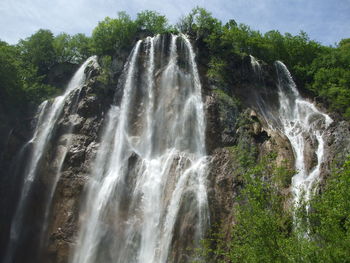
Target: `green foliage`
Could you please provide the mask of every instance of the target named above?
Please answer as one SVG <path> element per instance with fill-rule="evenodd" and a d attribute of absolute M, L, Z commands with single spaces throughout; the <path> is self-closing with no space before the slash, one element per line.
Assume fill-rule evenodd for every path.
<path fill-rule="evenodd" d="M 264 184 L 261 180 L 251 178 L 242 194 L 245 198 L 246 204 L 238 207 L 237 212 L 237 224 L 233 228 L 231 245 L 230 243 L 228 258 L 233 262 L 286 262 L 286 257 L 284 251 L 284 246 L 285 240 L 288 236 L 289 228 L 291 227 L 290 216 L 283 215 L 283 208 L 278 194 L 276 194 L 274 189 Z M 258 171 L 251 175 L 256 176 Z"/>
<path fill-rule="evenodd" d="M 78 34 L 71 36 L 65 33 L 61 33 L 54 38 L 53 44 L 56 56 L 56 63 L 61 63 L 65 62 L 74 63 L 81 63 L 85 60 L 92 55 L 91 50 L 91 43 L 90 39 L 83 34 Z"/>
<path fill-rule="evenodd" d="M 92 44 L 94 52 L 98 55 L 108 55 L 112 56 L 117 52 L 126 48 L 129 48 L 133 41 L 137 30 L 137 26 L 135 22 L 131 20 L 130 16 L 129 16 L 124 12 L 118 12 L 118 18 L 114 19 L 107 17 L 102 21 L 98 25 L 93 31 L 92 36 Z"/>
<path fill-rule="evenodd" d="M 220 89 L 214 89 L 213 91 L 217 96 L 219 100 L 223 102 L 223 104 L 228 106 L 237 108 L 240 107 L 240 101 L 236 98 L 234 98 L 230 96 L 222 90 Z"/>
<path fill-rule="evenodd" d="M 284 35 L 277 31 L 273 30 L 263 34 L 243 24 L 237 24 L 234 20 L 230 20 L 227 24 L 223 26 L 205 10 L 198 8 L 192 11 L 189 15 L 183 18 L 178 25 L 181 30 L 198 37 L 202 37 L 208 49 L 209 56 L 209 64 L 208 77 L 215 79 L 222 82 L 230 82 L 227 78 L 232 67 L 230 62 L 235 59 L 248 55 L 253 55 L 259 59 L 271 64 L 276 60 L 280 60 L 284 62 L 290 70 L 296 81 L 299 87 L 307 89 L 329 104 L 331 110 L 341 112 L 346 118 L 350 118 L 350 83 L 349 79 L 350 57 L 350 39 L 345 39 L 340 41 L 338 47 L 325 47 L 314 41 L 310 40 L 306 33 L 302 31 L 297 35 L 294 36 L 288 33 Z"/>
<path fill-rule="evenodd" d="M 73 55 L 68 48 L 69 43 L 71 38 L 70 35 L 69 35 L 65 33 L 61 33 L 54 38 L 53 44 L 55 51 L 55 52 L 57 55 L 57 60 L 61 62 L 65 62 L 67 57 L 70 58 L 67 60 L 70 60 L 71 56 Z"/>
<path fill-rule="evenodd" d="M 286 188 L 290 186 L 292 177 L 295 175 L 295 171 L 287 167 L 286 162 L 284 165 L 276 167 L 275 170 L 275 175 L 273 179 L 277 186 L 282 188 Z"/>
<path fill-rule="evenodd" d="M 342 39 L 336 47 L 325 47 L 314 41 L 310 40 L 306 33 L 301 31 L 298 35 L 282 34 L 274 29 L 264 34 L 232 19 L 224 25 L 208 11 L 197 6 L 187 15 L 181 18 L 175 26 L 169 26 L 166 17 L 156 12 L 147 10 L 137 14 L 137 18 L 133 20 L 124 12 L 120 12 L 116 18 L 107 17 L 98 24 L 93 31 L 91 38 L 81 34 L 71 35 L 64 33 L 54 36 L 52 31 L 41 29 L 29 37 L 21 41 L 14 47 L 5 47 L 1 44 L 3 61 L 8 61 L 7 65 L 2 65 L 2 93 L 7 94 L 14 100 L 23 101 L 23 97 L 35 104 L 47 97 L 55 95 L 55 90 L 47 85 L 48 75 L 52 66 L 59 63 L 81 63 L 88 57 L 93 54 L 101 56 L 113 57 L 120 52 L 128 52 L 136 38 L 169 32 L 175 33 L 179 31 L 186 34 L 195 39 L 203 58 L 202 62 L 208 66 L 207 74 L 210 79 L 215 80 L 218 86 L 227 91 L 234 81 L 232 71 L 233 64 L 245 56 L 250 54 L 270 64 L 276 60 L 281 60 L 288 66 L 299 87 L 306 89 L 328 105 L 331 110 L 341 113 L 345 117 L 350 119 L 350 72 L 350 39 Z"/>
<path fill-rule="evenodd" d="M 321 248 L 319 252 L 319 257 L 323 259 L 327 262 L 350 262 L 350 157 L 345 163 L 341 169 L 336 170 L 326 182 L 327 183 L 323 193 L 319 196 L 315 196 L 311 203 L 313 210 L 310 215 L 311 231 L 317 242 Z"/>
<path fill-rule="evenodd" d="M 229 74 L 224 74 L 228 71 L 226 70 L 228 67 L 228 62 L 225 60 L 216 56 L 213 56 L 209 62 L 208 67 L 207 76 L 212 79 L 215 79 L 219 84 L 224 85 L 224 83 L 230 82 L 229 81 Z"/>
<path fill-rule="evenodd" d="M 294 252 L 299 249 L 297 236 L 292 234 L 292 213 L 283 208 L 287 197 L 283 195 L 279 192 L 279 188 L 269 182 L 269 178 L 273 178 L 277 168 L 273 163 L 276 156 L 273 153 L 257 164 L 250 158 L 248 152 L 244 151 L 239 151 L 241 165 L 246 171 L 243 176 L 244 184 L 245 185 L 239 196 L 238 203 L 234 208 L 235 214 L 235 223 L 232 228 L 230 235 L 229 242 L 223 233 L 215 234 L 210 242 L 206 241 L 205 244 L 204 254 L 210 257 L 215 258 L 216 262 L 297 262 L 297 254 Z M 215 245 L 213 250 L 213 240 Z"/>
<path fill-rule="evenodd" d="M 169 27 L 167 23 L 167 18 L 164 16 L 159 14 L 159 13 L 152 11 L 147 10 L 137 14 L 137 18 L 135 22 L 139 30 L 145 31 L 153 35 L 164 33 L 168 31 Z"/>
<path fill-rule="evenodd" d="M 242 54 L 246 55 L 247 54 L 251 54 L 259 52 L 263 53 L 267 50 L 265 46 L 267 41 L 262 41 L 262 36 L 258 31 L 254 31 L 244 24 L 241 24 L 237 26 L 225 27 L 223 28 L 223 32 L 221 38 L 221 46 L 229 52 L 232 53 Z M 256 56 L 259 57 L 261 56 Z"/>
<path fill-rule="evenodd" d="M 110 68 L 112 63 L 112 59 L 111 56 L 103 56 L 100 60 L 101 67 L 102 69 L 102 73 L 98 76 L 98 80 L 102 83 L 106 85 L 109 83 L 110 77 Z"/>
<path fill-rule="evenodd" d="M 313 80 L 307 87 L 320 97 L 322 99 L 329 104 L 331 110 L 334 110 L 344 114 L 344 117 L 350 119 L 350 74 L 349 70 L 350 66 L 350 50 L 349 39 L 343 39 L 337 48 L 329 48 L 325 49 L 323 54 L 315 59 L 309 68 L 309 75 L 311 75 Z"/>
<path fill-rule="evenodd" d="M 239 196 L 237 204 L 234 208 L 235 222 L 231 229 L 230 238 L 220 230 L 211 234 L 209 238 L 203 241 L 203 248 L 201 252 L 210 262 L 349 262 L 350 254 L 349 246 L 350 242 L 350 159 L 346 161 L 342 168 L 334 172 L 327 181 L 326 187 L 321 195 L 315 195 L 311 203 L 312 208 L 310 214 L 305 214 L 305 210 L 301 208 L 294 212 L 285 208 L 286 200 L 291 197 L 282 195 L 278 184 L 272 184 L 268 178 L 274 179 L 281 173 L 290 175 L 294 171 L 290 171 L 285 167 L 272 165 L 276 155 L 272 154 L 257 164 L 248 166 L 244 175 L 244 187 Z M 308 218 L 309 229 L 292 227 L 293 214 L 297 215 L 302 220 Z M 309 236 L 304 236 L 307 230 Z M 244 161 L 241 165 L 248 165 Z M 236 155 L 237 149 L 233 149 Z M 242 151 L 240 155 L 246 155 Z"/>
<path fill-rule="evenodd" d="M 334 68 L 322 68 L 318 70 L 314 76 L 314 82 L 311 88 L 321 96 L 332 102 L 331 107 L 332 110 L 339 110 L 345 112 L 350 106 L 350 71 L 343 68 L 336 67 Z"/>
<path fill-rule="evenodd" d="M 54 37 L 51 31 L 41 29 L 28 38 L 19 42 L 18 47 L 25 63 L 31 64 L 37 67 L 38 73 L 40 75 L 47 74 L 51 66 L 55 63 L 56 57 L 55 51 L 53 43 L 54 41 Z"/>
<path fill-rule="evenodd" d="M 213 34 L 221 30 L 221 22 L 217 19 L 212 17 L 211 13 L 203 8 L 197 7 L 192 9 L 191 13 L 186 16 L 182 17 L 178 23 L 176 24 L 176 28 L 181 32 L 194 36 L 198 39 L 202 38 L 205 39 L 213 38 L 214 40 Z"/>
<path fill-rule="evenodd" d="M 24 93 L 26 97 L 26 100 L 28 104 L 34 106 L 39 104 L 44 100 L 50 98 L 58 94 L 59 90 L 58 90 L 54 87 L 50 85 L 44 84 L 40 79 L 36 79 L 32 82 L 25 82 L 23 88 Z"/>
<path fill-rule="evenodd" d="M 256 149 L 255 145 L 246 143 L 244 140 L 240 140 L 237 146 L 234 146 L 230 147 L 230 151 L 235 160 L 238 162 L 239 166 L 238 165 L 238 170 L 243 173 L 247 171 L 247 169 L 248 169 L 254 165 L 256 157 L 256 153 L 257 149 Z M 239 127 L 243 127 L 240 124 Z"/>
<path fill-rule="evenodd" d="M 20 66 L 17 58 L 19 54 L 18 50 L 16 47 L 8 45 L 7 43 L 0 41 L 0 78 L 1 82 L 0 89 L 0 97 L 2 98 L 2 102 L 5 103 L 4 107 L 9 108 L 13 105 L 15 109 L 21 106 L 24 98 L 24 94 L 22 92 L 22 80 L 20 72 Z"/>
<path fill-rule="evenodd" d="M 211 37 L 217 40 L 212 45 L 209 40 L 208 42 L 211 52 L 217 57 L 219 55 L 224 59 L 230 54 L 237 54 L 243 56 L 250 54 L 269 63 L 271 63 L 277 60 L 281 60 L 289 66 L 293 73 L 304 80 L 305 78 L 303 69 L 306 65 L 310 65 L 315 57 L 322 52 L 322 46 L 316 42 L 310 41 L 305 32 L 301 32 L 298 36 L 293 36 L 288 33 L 284 35 L 277 31 L 269 31 L 263 35 L 258 31 L 252 30 L 249 26 L 242 24 L 237 25 L 234 21 L 230 24 L 226 24 L 221 31 L 216 30 Z M 217 35 L 219 31 L 221 34 Z"/>
<path fill-rule="evenodd" d="M 2 105 L 10 112 L 18 112 L 25 111 L 27 106 L 32 105 L 36 105 L 44 99 L 52 96 L 57 93 L 56 89 L 44 83 L 45 75 L 39 76 L 38 66 L 45 64 L 45 59 L 35 58 L 35 53 L 37 56 L 37 49 L 33 50 L 34 54 L 30 54 L 30 49 L 26 49 L 26 53 L 23 54 L 23 46 L 32 46 L 22 40 L 19 46 L 11 46 L 2 41 L 0 44 L 0 58 L 2 62 L 0 66 L 0 73 L 1 85 L 0 94 L 2 99 Z M 27 60 L 29 56 L 32 60 L 28 60 Z M 36 63 L 31 63 L 33 61 Z"/>

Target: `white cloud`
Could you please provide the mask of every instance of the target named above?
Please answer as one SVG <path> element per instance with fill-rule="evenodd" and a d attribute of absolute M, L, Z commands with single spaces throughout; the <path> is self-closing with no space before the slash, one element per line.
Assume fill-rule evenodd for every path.
<path fill-rule="evenodd" d="M 184 0 L 79 0 L 0 0 L 0 38 L 11 43 L 15 43 L 21 38 L 26 38 L 40 28 L 50 29 L 56 34 L 64 31 L 71 34 L 81 32 L 89 35 L 98 22 L 106 16 L 115 17 L 118 11 L 124 10 L 134 17 L 136 13 L 146 9 L 155 10 L 167 16 L 171 23 L 175 23 L 180 16 L 186 14 L 194 7 L 198 5 L 207 8 L 216 17 L 224 21 L 232 18 L 264 32 L 272 29 L 276 29 L 285 32 L 297 33 L 301 30 L 306 31 L 312 38 L 327 44 L 332 44 L 342 38 L 350 37 L 350 0 L 337 0 L 336 4 L 330 0 L 206 0 L 196 0 L 192 1 Z"/>

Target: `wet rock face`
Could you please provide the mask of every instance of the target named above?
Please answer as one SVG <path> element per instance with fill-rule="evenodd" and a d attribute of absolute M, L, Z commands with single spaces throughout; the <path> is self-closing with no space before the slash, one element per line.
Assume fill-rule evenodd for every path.
<path fill-rule="evenodd" d="M 65 63 L 59 63 L 53 66 L 50 70 L 48 74 L 47 79 L 48 84 L 58 88 L 60 89 L 64 89 L 64 88 L 67 84 L 74 73 L 78 68 L 79 65 L 67 62 L 63 62 Z"/>
<path fill-rule="evenodd" d="M 65 105 L 64 112 L 59 122 L 56 134 L 53 139 L 52 146 L 48 155 L 52 157 L 48 159 L 46 169 L 43 169 L 41 180 L 45 177 L 54 177 L 54 174 L 50 173 L 50 165 L 60 159 L 59 149 L 59 145 L 65 145 L 66 140 L 71 140 L 62 165 L 62 171 L 57 183 L 56 189 L 53 196 L 46 236 L 46 242 L 41 252 L 41 262 L 68 263 L 70 254 L 76 242 L 77 234 L 79 227 L 79 215 L 85 194 L 84 190 L 91 170 L 91 165 L 96 156 L 105 116 L 110 106 L 115 98 L 113 95 L 117 86 L 117 82 L 122 70 L 128 54 L 124 54 L 120 54 L 113 59 L 112 66 L 110 70 L 113 74 L 108 82 L 101 81 L 100 77 L 103 72 L 101 68 L 92 65 L 87 67 L 85 71 L 87 78 L 83 87 L 80 93 L 75 95 L 77 100 L 77 107 L 74 114 L 71 114 L 70 105 Z M 48 186 L 53 182 L 47 182 Z M 73 127 L 69 129 L 66 127 Z"/>
<path fill-rule="evenodd" d="M 233 212 L 235 200 L 242 185 L 242 181 L 237 173 L 236 165 L 231 152 L 227 149 L 223 148 L 218 148 L 213 151 L 210 167 L 209 177 L 210 185 L 208 193 L 211 221 L 221 226 L 225 226 L 227 229 L 233 224 Z"/>
<path fill-rule="evenodd" d="M 248 108 L 238 110 L 238 107 L 230 106 L 230 100 L 226 99 L 225 101 L 214 95 L 207 98 L 206 102 L 207 116 L 207 143 L 211 157 L 210 170 L 208 177 L 209 186 L 208 193 L 210 214 L 213 229 L 219 229 L 228 234 L 227 239 L 229 238 L 230 227 L 234 224 L 235 210 L 234 208 L 243 185 L 243 174 L 246 170 L 239 161 L 240 152 L 243 151 L 248 154 L 250 159 L 257 161 L 274 152 L 276 155 L 275 164 L 278 166 L 284 166 L 292 170 L 294 166 L 294 157 L 292 148 L 287 138 L 279 132 L 271 129 L 264 120 L 260 113 Z M 290 191 L 286 189 L 286 195 Z M 265 180 L 271 180 L 270 177 Z M 230 118 L 230 122 L 226 121 Z M 226 140 L 229 136 L 230 140 Z"/>
<path fill-rule="evenodd" d="M 98 75 L 93 68 L 92 71 L 87 73 L 91 76 L 83 88 L 81 96 L 76 112 L 72 117 L 66 110 L 60 122 L 61 123 L 55 139 L 59 144 L 60 141 L 71 140 L 62 168 L 62 172 L 57 183 L 56 190 L 53 197 L 47 236 L 47 247 L 44 251 L 43 262 L 68 262 L 69 254 L 76 237 L 81 201 L 83 199 L 84 187 L 87 181 L 90 170 L 90 166 L 95 157 L 97 149 L 99 136 L 103 124 L 104 114 L 107 110 L 108 104 L 104 104 L 107 99 L 95 94 L 102 94 L 97 91 L 101 84 L 97 80 Z M 63 128 L 67 122 L 73 123 L 72 130 L 68 130 Z M 59 158 L 59 154 L 53 154 L 54 158 L 51 162 Z"/>
<path fill-rule="evenodd" d="M 207 152 L 212 153 L 215 149 L 221 142 L 221 132 L 220 128 L 219 109 L 218 104 L 214 96 L 207 96 L 206 99 L 206 105 L 205 103 L 206 111 L 206 120 L 207 124 L 206 133 L 206 140 Z"/>
<path fill-rule="evenodd" d="M 335 120 L 328 129 L 324 131 L 325 143 L 325 159 L 322 168 L 321 176 L 322 178 L 326 177 L 331 171 L 333 169 L 339 168 L 350 153 L 350 124 L 345 121 L 339 121 Z"/>
<path fill-rule="evenodd" d="M 317 156 L 315 150 L 315 148 L 316 150 L 318 145 L 316 140 L 311 138 L 308 136 L 305 141 L 305 145 L 304 156 L 306 164 L 306 172 L 309 173 L 311 172 L 313 168 L 317 165 Z"/>
<path fill-rule="evenodd" d="M 59 119 L 43 158 L 39 165 L 37 179 L 33 186 L 33 196 L 28 202 L 28 207 L 25 218 L 26 230 L 25 236 L 16 256 L 16 261 L 21 262 L 35 263 L 42 262 L 68 262 L 69 253 L 72 245 L 75 241 L 75 235 L 78 229 L 78 219 L 80 203 L 83 197 L 84 189 L 90 170 L 90 165 L 95 157 L 98 144 L 98 139 L 104 119 L 104 114 L 113 100 L 113 96 L 109 95 L 114 88 L 113 83 L 104 84 L 100 81 L 101 67 L 90 65 L 85 72 L 87 78 L 85 85 L 80 92 L 73 93 L 70 98 L 70 102 L 67 102 Z M 15 130 L 10 140 L 10 146 L 20 153 L 17 159 L 24 164 L 31 151 L 30 143 L 20 151 Z M 20 175 L 25 173 L 20 166 L 12 176 L 18 176 L 10 182 L 17 188 L 7 195 L 15 203 L 21 191 L 20 185 L 23 179 Z M 4 236 L 4 248 L 6 249 L 9 233 L 2 233 L 1 240 Z M 45 211 L 48 202 L 52 197 L 51 207 L 46 219 Z M 62 167 L 60 174 L 57 178 L 58 167 Z M 8 222 L 4 220 L 4 225 L 8 225 L 6 229 L 10 229 Z M 9 219 L 12 212 L 7 210 Z M 7 204 L 11 204 L 10 199 L 6 200 Z M 40 237 L 41 229 L 45 232 Z M 44 240 L 41 246 L 39 239 Z M 56 186 L 53 193 L 50 191 Z M 23 140 L 28 140 L 29 136 Z"/>
<path fill-rule="evenodd" d="M 31 107 L 26 108 L 26 111 L 14 108 L 5 107 L 3 100 L 0 104 L 0 211 L 0 223 L 1 227 L 0 236 L 0 262 L 4 255 L 6 249 L 7 249 L 9 233 L 12 217 L 14 216 L 15 210 L 20 194 L 23 181 L 24 165 L 29 158 L 31 150 L 31 145 L 26 143 L 31 138 L 33 130 L 35 126 L 35 109 Z M 63 89 L 77 68 L 78 65 L 68 63 L 64 63 L 53 66 L 49 73 L 46 83 L 54 86 L 59 89 Z M 40 199 L 41 194 L 37 194 L 38 198 Z M 28 247 L 29 251 L 32 248 Z"/>
<path fill-rule="evenodd" d="M 235 141 L 236 131 L 238 123 L 239 109 L 237 101 L 232 98 L 220 90 L 216 89 L 212 95 L 206 97 L 206 103 L 205 105 L 207 113 L 206 119 L 207 123 L 206 135 L 207 141 L 207 150 L 209 154 L 217 147 L 221 147 L 233 145 Z"/>
<path fill-rule="evenodd" d="M 17 128 L 12 129 L 12 124 L 8 123 L 0 116 L 0 122 L 5 125 L 0 128 L 0 224 L 1 228 L 0 233 L 0 261 L 5 251 L 8 242 L 7 237 L 9 234 L 11 219 L 15 211 L 13 204 L 17 202 L 19 190 L 16 186 L 21 185 L 22 179 L 20 176 L 22 168 L 18 160 L 20 156 L 24 156 L 20 158 L 26 159 L 27 154 L 27 150 L 21 151 L 21 147 L 25 144 L 27 137 L 23 135 L 22 131 Z M 25 131 L 30 129 L 29 123 L 26 123 L 23 127 Z"/>

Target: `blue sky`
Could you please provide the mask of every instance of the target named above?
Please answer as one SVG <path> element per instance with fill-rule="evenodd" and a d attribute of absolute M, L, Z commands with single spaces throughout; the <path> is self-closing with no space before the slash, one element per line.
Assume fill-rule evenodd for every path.
<path fill-rule="evenodd" d="M 136 0 L 0 0 L 0 39 L 15 44 L 19 39 L 28 37 L 40 28 L 49 29 L 55 33 L 66 32 L 71 34 L 82 33 L 89 35 L 94 27 L 106 16 L 115 17 L 118 11 L 125 11 L 133 17 L 142 10 L 154 10 L 167 16 L 171 23 L 175 23 L 181 16 L 186 14 L 194 7 L 198 5 L 207 9 L 216 17 L 223 21 L 233 18 L 239 23 L 249 24 L 253 28 L 264 32 L 274 29 L 295 34 L 303 30 L 309 34 L 310 38 L 318 41 L 326 45 L 331 45 L 344 38 L 350 38 L 350 0 L 214 0 Z"/>

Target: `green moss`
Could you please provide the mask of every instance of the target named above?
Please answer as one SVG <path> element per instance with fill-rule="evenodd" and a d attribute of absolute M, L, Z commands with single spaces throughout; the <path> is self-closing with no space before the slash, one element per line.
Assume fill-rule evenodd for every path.
<path fill-rule="evenodd" d="M 239 107 L 240 105 L 240 101 L 236 98 L 232 97 L 226 93 L 226 92 L 221 89 L 216 88 L 216 89 L 213 90 L 213 93 L 216 94 L 219 100 L 227 105 L 234 107 Z"/>
<path fill-rule="evenodd" d="M 234 146 L 229 146 L 224 148 L 227 149 L 230 153 L 232 158 L 236 157 L 236 148 L 238 147 Z"/>
<path fill-rule="evenodd" d="M 213 57 L 210 61 L 208 65 L 207 77 L 210 79 L 214 79 L 215 80 L 219 83 L 223 83 L 227 82 L 227 75 L 225 74 L 228 66 L 226 61 L 222 59 L 216 58 L 218 57 Z"/>
<path fill-rule="evenodd" d="M 110 80 L 110 79 L 112 60 L 111 56 L 103 56 L 100 60 L 100 62 L 102 70 L 101 74 L 97 77 L 97 81 L 98 81 L 105 85 L 109 85 L 108 84 Z"/>

